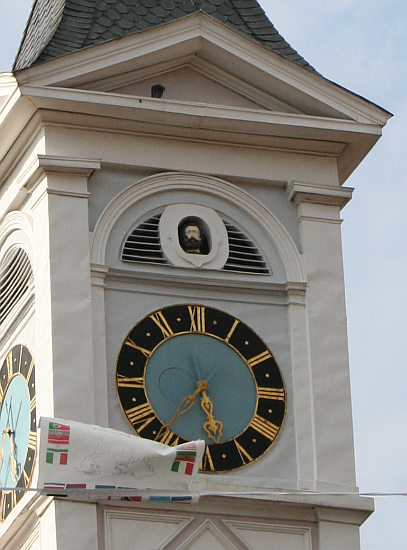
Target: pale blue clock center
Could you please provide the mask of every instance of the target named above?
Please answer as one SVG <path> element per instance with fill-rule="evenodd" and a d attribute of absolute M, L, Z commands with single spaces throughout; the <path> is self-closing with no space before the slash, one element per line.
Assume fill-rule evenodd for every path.
<path fill-rule="evenodd" d="M 30 429 L 30 397 L 26 382 L 22 375 L 16 374 L 11 380 L 7 388 L 2 404 L 0 414 L 0 488 L 11 488 L 15 487 L 21 475 L 26 459 Z"/>
<path fill-rule="evenodd" d="M 209 335 L 188 333 L 175 335 L 160 344 L 149 359 L 145 376 L 145 386 L 148 399 L 156 414 L 164 424 L 170 422 L 178 406 L 184 398 L 196 392 L 198 381 L 206 381 L 208 385 L 206 392 L 213 405 L 213 417 L 223 423 L 223 433 L 220 442 L 236 437 L 245 429 L 251 420 L 256 409 L 257 399 L 256 387 L 252 373 L 243 359 L 231 346 L 215 337 Z M 199 438 L 203 439 L 208 443 L 213 443 L 203 429 L 207 416 L 201 406 L 201 392 L 196 396 L 193 406 L 183 415 L 176 419 L 170 429 L 187 440 Z"/>

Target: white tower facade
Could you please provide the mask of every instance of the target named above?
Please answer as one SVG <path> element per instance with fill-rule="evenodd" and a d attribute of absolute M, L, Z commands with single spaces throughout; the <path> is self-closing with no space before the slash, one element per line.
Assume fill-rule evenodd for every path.
<path fill-rule="evenodd" d="M 196 383 L 193 367 L 208 381 L 208 395 L 224 434 L 210 439 L 197 486 L 202 495 L 197 505 L 120 502 L 84 503 L 26 493 L 18 497 L 2 491 L 1 548 L 116 550 L 120 548 L 215 549 L 358 550 L 360 524 L 372 513 L 373 501 L 359 497 L 355 476 L 340 224 L 340 212 L 353 192 L 342 184 L 378 139 L 389 116 L 384 110 L 322 78 L 319 74 L 245 36 L 200 10 L 170 22 L 26 66 L 1 77 L 0 166 L 0 263 L 3 307 L 0 328 L 0 355 L 6 377 L 2 393 L 3 405 L 23 367 L 8 367 L 7 358 L 15 346 L 30 352 L 35 362 L 35 402 L 31 393 L 29 407 L 36 415 L 83 421 L 154 439 L 153 423 L 159 420 L 174 433 L 167 442 L 206 435 L 192 426 L 202 423 L 198 400 L 176 428 L 169 420 L 182 397 L 191 393 Z M 200 231 L 199 251 L 192 253 L 182 241 L 185 222 Z M 35 487 L 36 462 L 32 472 L 27 465 L 26 485 Z M 148 413 L 140 413 L 139 391 L 147 396 Z M 134 381 L 122 392 L 125 376 Z M 35 434 L 30 432 L 30 447 L 35 450 Z M 157 342 L 147 323 L 158 331 Z M 24 375 L 30 385 L 31 370 Z"/>

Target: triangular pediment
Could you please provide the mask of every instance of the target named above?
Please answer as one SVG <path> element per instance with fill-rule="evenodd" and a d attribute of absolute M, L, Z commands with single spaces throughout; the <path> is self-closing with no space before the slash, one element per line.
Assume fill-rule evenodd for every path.
<path fill-rule="evenodd" d="M 172 83 L 163 97 L 167 100 L 226 105 L 244 108 L 263 109 L 287 113 L 297 113 L 314 116 L 350 120 L 368 120 L 366 101 L 326 80 L 317 73 L 307 69 L 229 28 L 204 12 L 196 12 L 179 20 L 84 49 L 15 73 L 20 83 L 87 90 L 95 90 L 123 95 L 149 97 L 152 79 L 159 76 Z"/>
<path fill-rule="evenodd" d="M 8 103 L 8 109 L 20 110 L 18 116 L 8 117 L 7 128 L 10 143 L 35 112 L 47 113 L 48 120 L 70 124 L 86 122 L 90 126 L 109 125 L 113 129 L 159 133 L 185 139 L 223 141 L 233 144 L 272 148 L 338 157 L 340 181 L 346 178 L 375 143 L 389 117 L 389 113 L 351 92 L 331 82 L 320 75 L 230 28 L 204 12 L 199 11 L 171 22 L 88 47 L 15 72 L 15 82 L 18 87 L 14 103 Z M 166 88 L 162 97 L 151 97 L 151 86 L 159 84 Z"/>

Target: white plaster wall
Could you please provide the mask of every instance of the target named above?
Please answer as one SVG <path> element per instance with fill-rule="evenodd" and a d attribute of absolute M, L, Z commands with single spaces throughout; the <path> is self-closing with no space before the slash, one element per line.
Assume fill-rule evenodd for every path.
<path fill-rule="evenodd" d="M 54 502 L 55 510 L 55 525 L 57 541 L 57 550 L 100 550 L 99 543 L 97 517 L 97 505 L 90 503 L 68 502 L 66 501 L 58 500 Z M 48 550 L 45 544 L 43 550 Z"/>
<path fill-rule="evenodd" d="M 164 170 L 187 171 L 195 173 L 211 174 L 227 178 L 246 178 L 250 181 L 259 180 L 282 182 L 296 181 L 327 185 L 338 186 L 336 158 L 306 154 L 283 152 L 260 146 L 256 147 L 232 145 L 225 145 L 218 142 L 178 139 L 170 135 L 166 138 L 141 134 L 132 134 L 124 128 L 120 131 L 92 131 L 85 129 L 47 127 L 47 154 L 72 156 L 82 158 L 102 159 L 104 164 L 114 164 L 125 169 L 140 168 L 148 168 L 153 171 Z"/>
<path fill-rule="evenodd" d="M 275 186 L 270 182 L 249 182 L 240 180 L 238 181 L 232 180 L 232 182 L 248 193 L 253 196 L 267 208 L 280 222 L 288 232 L 295 243 L 299 251 L 301 251 L 301 245 L 298 224 L 298 213 L 296 207 L 291 201 L 287 200 L 287 192 L 284 185 Z"/>

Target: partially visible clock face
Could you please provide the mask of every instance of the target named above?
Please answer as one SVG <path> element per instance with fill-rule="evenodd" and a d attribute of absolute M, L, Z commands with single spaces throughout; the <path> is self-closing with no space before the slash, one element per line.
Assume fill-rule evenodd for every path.
<path fill-rule="evenodd" d="M 23 345 L 17 345 L 9 351 L 0 369 L 0 401 L 1 405 L 0 414 L 0 519 L 4 520 L 24 494 L 23 488 L 29 486 L 34 466 L 36 450 L 36 409 L 35 386 L 35 370 L 33 357 L 27 347 Z"/>
<path fill-rule="evenodd" d="M 201 469 L 206 472 L 218 472 L 236 469 L 251 463 L 264 454 L 273 444 L 281 428 L 285 413 L 286 393 L 281 373 L 271 352 L 263 342 L 247 325 L 228 313 L 207 306 L 186 304 L 167 307 L 152 313 L 139 322 L 128 334 L 119 353 L 116 370 L 116 381 L 119 400 L 125 415 L 136 432 L 143 437 L 173 445 L 194 439 L 205 439 L 206 447 Z"/>

